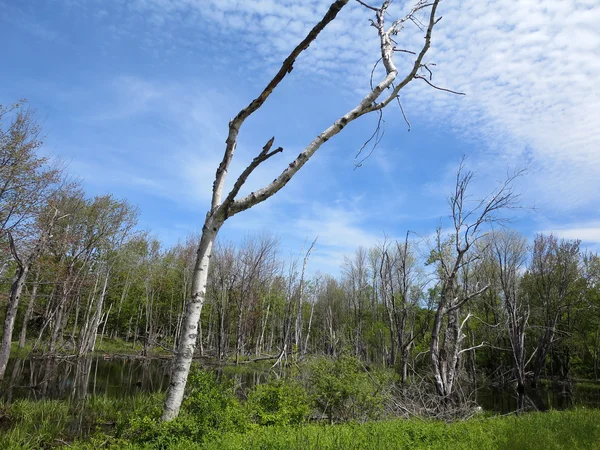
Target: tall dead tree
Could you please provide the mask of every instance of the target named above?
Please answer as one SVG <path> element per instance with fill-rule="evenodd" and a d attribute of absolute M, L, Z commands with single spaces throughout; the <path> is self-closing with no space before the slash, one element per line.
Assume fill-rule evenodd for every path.
<path fill-rule="evenodd" d="M 380 114 L 387 105 L 398 100 L 399 91 L 415 79 L 422 79 L 431 84 L 422 72 L 429 72 L 423 60 L 430 47 L 433 28 L 441 19 L 436 17 L 436 11 L 440 0 L 419 0 L 406 16 L 387 24 L 388 9 L 392 0 L 386 0 L 378 7 L 368 5 L 362 1 L 358 2 L 376 15 L 371 22 L 378 34 L 381 58 L 386 74 L 356 106 L 315 137 L 278 177 L 262 188 L 240 199 L 235 199 L 249 177 L 259 165 L 283 150 L 281 146 L 273 150 L 274 137 L 270 139 L 248 166 L 240 174 L 229 193 L 224 195 L 224 185 L 237 144 L 238 135 L 244 122 L 261 107 L 280 83 L 292 70 L 297 59 L 347 4 L 350 0 L 335 0 L 323 17 L 309 32 L 305 38 L 291 51 L 276 74 L 256 99 L 243 109 L 231 120 L 223 158 L 217 170 L 213 185 L 211 206 L 206 216 L 198 249 L 191 290 L 184 315 L 178 349 L 173 363 L 171 379 L 164 406 L 162 420 L 170 420 L 178 416 L 196 344 L 200 316 L 205 297 L 212 248 L 220 228 L 227 219 L 264 201 L 283 188 L 323 144 L 343 130 L 349 123 L 366 114 L 375 112 Z M 414 52 L 399 48 L 394 40 L 407 23 L 423 23 L 415 17 L 422 10 L 429 10 L 428 17 L 423 26 L 425 36 L 421 47 Z M 414 55 L 414 60 L 405 76 L 399 78 L 393 55 L 398 52 Z"/>
<path fill-rule="evenodd" d="M 436 390 L 445 405 L 453 400 L 455 382 L 458 374 L 460 355 L 480 345 L 463 349 L 463 341 L 466 336 L 464 331 L 471 314 L 461 315 L 461 310 L 472 299 L 483 293 L 489 288 L 489 284 L 473 283 L 469 276 L 470 265 L 480 258 L 473 245 L 486 234 L 485 227 L 503 220 L 497 213 L 513 206 L 516 198 L 511 183 L 518 174 L 511 176 L 498 187 L 495 191 L 478 201 L 469 202 L 468 191 L 473 175 L 469 170 L 465 172 L 462 163 L 457 173 L 455 191 L 449 200 L 452 214 L 453 231 L 445 240 L 440 228 L 437 234 L 436 244 L 429 261 L 437 265 L 439 295 L 432 330 L 430 344 L 430 357 Z"/>

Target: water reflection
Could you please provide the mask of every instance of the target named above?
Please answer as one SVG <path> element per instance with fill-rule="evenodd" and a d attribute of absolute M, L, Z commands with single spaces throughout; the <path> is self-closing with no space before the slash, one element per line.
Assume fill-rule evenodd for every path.
<path fill-rule="evenodd" d="M 46 358 L 11 359 L 7 369 L 5 383 L 0 386 L 0 397 L 9 402 L 22 398 L 35 399 L 81 399 L 90 396 L 125 397 L 146 392 L 160 392 L 166 390 L 169 381 L 170 359 L 126 358 L 105 359 L 102 357 L 77 359 L 73 358 L 50 359 Z M 514 390 L 485 388 L 478 389 L 476 398 L 478 403 L 483 409 L 500 413 L 507 413 L 519 410 L 534 410 L 563 409 L 578 405 L 582 405 L 600 408 L 600 385 L 588 384 L 575 384 L 573 391 L 543 387 L 536 390 L 528 391 L 520 400 Z M 224 368 L 203 360 L 202 366 L 214 370 L 219 377 L 227 377 L 233 381 L 237 392 L 242 396 L 255 385 L 263 383 L 269 378 L 270 373 L 246 367 L 242 370 L 230 367 Z"/>
<path fill-rule="evenodd" d="M 108 360 L 99 357 L 78 359 L 64 358 L 42 358 L 14 359 L 10 361 L 6 372 L 11 375 L 1 388 L 0 396 L 9 402 L 20 398 L 39 399 L 43 398 L 58 399 L 81 399 L 89 396 L 104 395 L 110 397 L 124 397 L 143 392 L 164 391 L 168 385 L 170 361 L 165 359 L 112 359 Z"/>
<path fill-rule="evenodd" d="M 576 385 L 571 390 L 558 387 L 549 387 L 541 386 L 536 389 L 527 389 L 521 397 L 516 391 L 508 389 L 486 388 L 478 389 L 476 397 L 478 404 L 485 410 L 497 412 L 503 414 L 518 411 L 546 411 L 552 409 L 568 409 L 574 406 L 584 406 L 600 408 L 600 386 L 582 384 Z"/>

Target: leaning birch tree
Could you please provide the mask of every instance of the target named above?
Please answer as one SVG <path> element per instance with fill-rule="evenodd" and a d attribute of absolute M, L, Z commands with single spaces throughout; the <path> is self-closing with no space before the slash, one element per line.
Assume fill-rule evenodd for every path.
<path fill-rule="evenodd" d="M 356 1 L 375 15 L 370 24 L 376 29 L 379 41 L 380 59 L 386 72 L 377 84 L 372 82 L 370 91 L 359 103 L 314 138 L 277 178 L 262 188 L 238 199 L 238 194 L 248 178 L 259 165 L 282 151 L 282 147 L 273 148 L 274 137 L 270 139 L 252 161 L 238 177 L 229 193 L 224 193 L 225 182 L 236 148 L 239 132 L 245 121 L 261 107 L 281 82 L 292 70 L 297 59 L 347 4 L 350 0 L 335 0 L 323 17 L 285 59 L 280 68 L 261 93 L 235 116 L 229 123 L 229 129 L 222 161 L 218 167 L 213 185 L 211 206 L 205 217 L 192 278 L 192 284 L 184 315 L 179 343 L 172 369 L 171 379 L 164 406 L 162 419 L 166 421 L 176 418 L 180 409 L 198 335 L 199 321 L 205 297 L 212 248 L 220 229 L 227 219 L 264 201 L 282 189 L 324 143 L 339 133 L 351 122 L 366 114 L 377 113 L 381 119 L 382 110 L 391 103 L 399 100 L 399 92 L 413 80 L 420 79 L 435 88 L 430 79 L 431 72 L 423 60 L 431 45 L 432 31 L 441 18 L 435 17 L 440 0 L 419 0 L 407 15 L 392 22 L 387 22 L 389 8 L 392 0 L 384 0 L 380 6 L 372 6 L 361 0 Z M 415 51 L 398 47 L 395 39 L 407 24 L 417 24 L 425 34 L 421 47 Z M 413 55 L 414 59 L 405 75 L 401 76 L 394 60 L 396 53 Z M 423 22 L 416 16 L 420 12 L 425 12 L 428 18 Z"/>

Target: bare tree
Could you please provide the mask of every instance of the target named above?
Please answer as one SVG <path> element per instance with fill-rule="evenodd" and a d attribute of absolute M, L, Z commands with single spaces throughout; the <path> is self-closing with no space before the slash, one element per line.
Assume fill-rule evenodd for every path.
<path fill-rule="evenodd" d="M 524 268 L 527 257 L 527 241 L 523 236 L 513 231 L 493 232 L 489 249 L 494 259 L 502 300 L 502 308 L 506 317 L 506 324 L 513 357 L 514 373 L 517 383 L 517 391 L 519 398 L 519 410 L 523 405 L 523 395 L 525 391 L 526 365 L 527 365 L 525 340 L 530 312 L 529 302 L 520 288 L 521 273 Z"/>
<path fill-rule="evenodd" d="M 409 241 L 409 232 L 407 232 L 404 243 L 396 242 L 394 246 L 385 241 L 380 245 L 381 255 L 379 273 L 382 299 L 387 312 L 391 338 L 391 346 L 390 363 L 396 367 L 401 377 L 402 383 L 406 382 L 408 375 L 408 361 L 411 348 L 416 338 L 420 336 L 424 331 L 427 321 L 423 321 L 421 328 L 415 330 L 415 310 L 422 291 L 423 285 L 417 266 L 411 243 Z M 398 353 L 401 359 L 398 364 Z"/>
<path fill-rule="evenodd" d="M 482 199 L 474 202 L 469 202 L 468 189 L 474 173 L 465 170 L 462 162 L 456 177 L 455 191 L 449 200 L 452 213 L 453 230 L 448 239 L 444 239 L 441 229 L 438 229 L 435 247 L 431 254 L 430 263 L 436 262 L 439 280 L 438 285 L 438 301 L 434 319 L 430 343 L 430 356 L 437 393 L 446 405 L 452 400 L 456 378 L 458 373 L 460 356 L 473 348 L 463 348 L 464 328 L 472 314 L 461 317 L 461 310 L 472 299 L 489 289 L 489 283 L 473 282 L 470 277 L 470 267 L 479 257 L 474 246 L 486 233 L 485 227 L 503 220 L 497 213 L 513 206 L 517 196 L 510 185 L 518 174 L 509 177 L 494 191 Z"/>
<path fill-rule="evenodd" d="M 172 420 L 179 413 L 197 339 L 199 320 L 205 297 L 210 259 L 213 245 L 220 228 L 227 219 L 264 201 L 283 188 L 323 144 L 343 130 L 349 123 L 366 114 L 381 111 L 390 103 L 397 100 L 400 90 L 414 79 L 425 79 L 420 73 L 427 68 L 422 61 L 430 47 L 433 28 L 440 19 L 435 15 L 440 0 L 427 1 L 419 0 L 406 16 L 387 26 L 386 21 L 387 13 L 391 0 L 384 0 L 380 7 L 375 7 L 359 2 L 375 14 L 372 24 L 377 29 L 385 75 L 358 104 L 312 140 L 306 147 L 272 183 L 240 199 L 235 199 L 248 178 L 260 164 L 282 151 L 281 146 L 272 151 L 274 138 L 270 139 L 250 164 L 238 177 L 229 193 L 223 199 L 225 180 L 236 148 L 239 131 L 246 120 L 261 107 L 287 74 L 291 72 L 298 56 L 309 47 L 319 34 L 337 15 L 349 0 L 335 0 L 322 19 L 290 53 L 276 74 L 256 99 L 238 113 L 230 122 L 223 159 L 217 170 L 213 188 L 211 205 L 204 222 L 194 272 L 190 297 L 187 302 L 178 349 L 173 365 L 171 379 L 164 406 L 162 420 Z M 407 74 L 402 78 L 398 79 L 398 70 L 394 61 L 394 55 L 399 49 L 394 40 L 407 23 L 413 23 L 416 13 L 429 8 L 428 18 L 424 27 L 425 37 L 419 52 L 411 52 L 416 56 Z"/>

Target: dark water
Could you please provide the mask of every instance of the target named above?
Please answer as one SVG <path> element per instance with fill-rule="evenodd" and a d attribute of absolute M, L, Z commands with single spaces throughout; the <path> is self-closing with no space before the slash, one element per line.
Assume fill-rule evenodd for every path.
<path fill-rule="evenodd" d="M 561 386 L 541 386 L 536 389 L 528 389 L 525 393 L 523 400 L 523 405 L 518 409 L 546 411 L 550 409 L 556 409 L 561 410 L 571 408 L 575 406 L 583 406 L 596 408 L 600 408 L 600 384 L 593 385 L 588 383 L 578 385 L 576 383 L 569 387 Z M 504 414 L 512 412 L 516 410 L 518 405 L 518 397 L 515 391 L 510 389 L 484 388 L 479 388 L 476 394 L 476 402 L 485 410 L 492 411 Z"/>
<path fill-rule="evenodd" d="M 164 392 L 168 387 L 171 363 L 170 359 L 150 358 L 118 358 L 106 359 L 102 357 L 80 359 L 70 358 L 60 358 L 56 359 L 42 358 L 14 359 L 10 360 L 5 375 L 5 382 L 0 384 L 0 398 L 10 402 L 21 398 L 34 399 L 82 399 L 90 396 L 127 397 L 141 393 Z M 268 377 L 267 373 L 250 370 L 242 373 L 232 373 L 210 363 L 202 363 L 203 367 L 212 369 L 220 376 L 231 378 L 239 390 L 243 392 L 256 384 L 263 383 Z"/>
<path fill-rule="evenodd" d="M 107 360 L 100 358 L 70 359 L 66 358 L 54 359 L 43 358 L 11 359 L 5 375 L 5 381 L 0 387 L 0 397 L 9 401 L 21 398 L 36 399 L 46 398 L 55 399 L 78 399 L 96 395 L 103 395 L 111 397 L 124 397 L 134 395 L 138 393 L 162 391 L 168 386 L 170 361 L 163 359 L 113 359 Z"/>
<path fill-rule="evenodd" d="M 5 375 L 5 382 L 0 385 L 0 398 L 10 402 L 20 398 L 37 399 L 49 398 L 56 399 L 79 399 L 91 396 L 126 397 L 140 393 L 161 392 L 166 390 L 169 381 L 170 363 L 169 359 L 122 358 L 108 359 L 98 358 L 72 359 L 64 358 L 55 360 L 43 358 L 11 359 Z M 525 399 L 525 409 L 535 410 L 564 409 L 579 405 L 600 408 L 600 385 L 589 384 L 573 385 L 570 393 L 563 388 L 541 387 L 534 391 L 527 391 Z M 476 394 L 477 403 L 485 410 L 503 413 L 515 411 L 517 407 L 517 397 L 514 391 L 485 388 L 479 388 Z M 231 371 L 203 362 L 202 366 L 212 368 L 220 376 L 224 376 L 233 380 L 241 392 L 266 381 L 268 374 L 248 368 L 244 371 Z"/>

